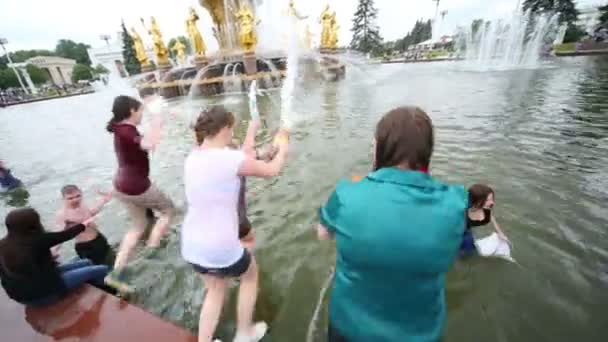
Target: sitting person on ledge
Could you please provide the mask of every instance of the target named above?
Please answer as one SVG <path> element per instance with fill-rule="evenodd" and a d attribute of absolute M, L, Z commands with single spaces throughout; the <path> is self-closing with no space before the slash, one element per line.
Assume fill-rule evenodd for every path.
<path fill-rule="evenodd" d="M 63 296 L 87 282 L 101 285 L 108 272 L 108 266 L 94 265 L 88 260 L 79 260 L 58 266 L 51 253 L 51 248 L 76 237 L 94 222 L 92 217 L 81 223 L 60 232 L 46 232 L 40 221 L 40 217 L 37 211 L 31 208 L 23 208 L 11 211 L 5 218 L 5 223 L 8 233 L 0 242 L 0 279 L 2 286 L 10 298 L 25 305 L 38 306 L 48 305 L 60 300 Z"/>

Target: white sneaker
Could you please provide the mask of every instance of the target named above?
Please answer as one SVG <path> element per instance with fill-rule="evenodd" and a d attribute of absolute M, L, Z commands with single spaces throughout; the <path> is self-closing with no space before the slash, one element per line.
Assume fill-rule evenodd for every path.
<path fill-rule="evenodd" d="M 238 332 L 237 333 L 233 341 L 234 342 L 259 342 L 265 335 L 268 329 L 268 325 L 264 322 L 259 322 L 254 324 L 253 329 L 253 335 L 246 335 L 242 333 Z"/>
<path fill-rule="evenodd" d="M 219 339 L 215 339 L 215 340 L 212 341 L 214 342 L 223 342 Z"/>

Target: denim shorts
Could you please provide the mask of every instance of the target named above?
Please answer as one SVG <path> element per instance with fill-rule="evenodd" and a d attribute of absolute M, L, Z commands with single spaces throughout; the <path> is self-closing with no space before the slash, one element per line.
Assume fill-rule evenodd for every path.
<path fill-rule="evenodd" d="M 245 248 L 243 254 L 239 260 L 233 264 L 229 266 L 220 268 L 206 267 L 199 265 L 195 264 L 191 264 L 196 271 L 201 274 L 215 276 L 223 278 L 236 278 L 240 277 L 249 269 L 251 262 L 251 255 Z"/>

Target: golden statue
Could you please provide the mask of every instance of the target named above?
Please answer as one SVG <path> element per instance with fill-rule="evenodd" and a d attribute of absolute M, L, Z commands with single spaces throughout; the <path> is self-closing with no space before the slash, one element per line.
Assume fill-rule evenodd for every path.
<path fill-rule="evenodd" d="M 240 29 L 239 37 L 242 48 L 246 51 L 253 51 L 257 43 L 257 36 L 255 30 L 256 20 L 255 16 L 252 12 L 247 2 L 243 2 L 237 12 L 233 12 L 233 14 L 239 23 Z"/>
<path fill-rule="evenodd" d="M 176 52 L 177 59 L 178 61 L 181 65 L 185 64 L 186 58 L 186 46 L 178 39 L 177 39 L 175 44 L 173 45 L 172 50 Z"/>
<path fill-rule="evenodd" d="M 131 32 L 130 37 L 132 38 L 133 42 L 133 47 L 135 50 L 136 57 L 139 62 L 141 66 L 147 66 L 151 65 L 150 61 L 146 53 L 145 48 L 145 47 L 141 38 L 134 28 L 131 28 Z"/>
<path fill-rule="evenodd" d="M 195 11 L 191 6 L 189 16 L 186 21 L 186 25 L 188 34 L 194 51 L 196 56 L 204 56 L 206 52 L 206 46 L 201 34 L 196 25 L 199 18 Z"/>
<path fill-rule="evenodd" d="M 321 48 L 330 48 L 331 43 L 332 22 L 333 20 L 335 23 L 335 13 L 331 12 L 329 4 L 327 4 L 325 8 L 320 17 L 319 22 L 322 23 L 321 44 Z"/>
<path fill-rule="evenodd" d="M 169 53 L 166 47 L 162 37 L 162 33 L 154 17 L 151 17 L 151 26 L 149 30 L 149 34 L 151 35 L 154 45 L 154 49 L 157 59 L 157 65 L 165 65 L 169 64 Z"/>
<path fill-rule="evenodd" d="M 338 39 L 339 30 L 340 26 L 337 24 L 336 13 L 334 12 L 332 16 L 331 27 L 329 38 L 329 43 L 328 47 L 331 49 L 337 49 L 338 45 Z"/>
<path fill-rule="evenodd" d="M 228 43 L 229 39 L 226 35 L 230 30 L 226 28 L 225 24 L 226 20 L 225 15 L 225 9 L 224 0 L 199 0 L 200 5 L 206 9 L 209 13 L 215 26 L 213 29 L 214 35 L 218 42 L 221 50 L 227 48 Z"/>

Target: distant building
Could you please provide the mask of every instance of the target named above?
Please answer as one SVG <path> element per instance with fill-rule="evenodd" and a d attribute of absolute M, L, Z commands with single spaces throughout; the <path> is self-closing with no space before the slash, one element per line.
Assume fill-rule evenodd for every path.
<path fill-rule="evenodd" d="M 89 49 L 87 51 L 93 67 L 100 64 L 107 68 L 112 74 L 119 75 L 126 78 L 128 74 L 124 66 L 123 51 L 123 45 L 122 32 L 117 32 L 116 39 L 103 46 Z M 147 53 L 151 61 L 154 60 L 154 54 L 152 49 L 147 49 Z"/>
<path fill-rule="evenodd" d="M 24 65 L 32 64 L 47 72 L 50 81 L 55 85 L 60 86 L 72 84 L 72 70 L 76 64 L 76 60 L 61 57 L 51 56 L 36 56 L 25 61 Z"/>
<path fill-rule="evenodd" d="M 599 18 L 601 14 L 597 6 L 591 6 L 587 7 L 579 8 L 579 16 L 576 24 L 588 33 L 591 34 L 593 33 L 599 23 Z"/>

